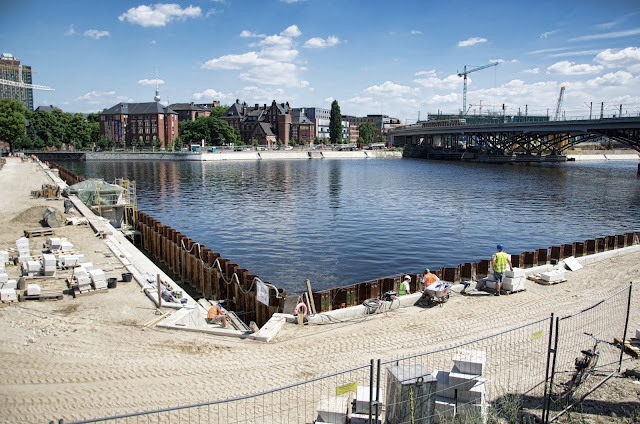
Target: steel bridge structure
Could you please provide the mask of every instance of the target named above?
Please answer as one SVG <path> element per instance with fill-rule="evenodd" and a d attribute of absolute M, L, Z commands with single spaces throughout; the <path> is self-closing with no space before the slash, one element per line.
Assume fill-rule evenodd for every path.
<path fill-rule="evenodd" d="M 427 157 L 437 159 L 450 159 L 475 160 L 481 162 L 507 162 L 514 161 L 533 162 L 566 160 L 565 151 L 580 143 L 606 138 L 626 145 L 640 153 L 640 117 L 618 117 L 610 118 L 579 120 L 493 123 L 467 125 L 464 119 L 443 121 L 425 121 L 392 129 L 389 133 L 392 145 L 420 147 L 426 149 Z"/>

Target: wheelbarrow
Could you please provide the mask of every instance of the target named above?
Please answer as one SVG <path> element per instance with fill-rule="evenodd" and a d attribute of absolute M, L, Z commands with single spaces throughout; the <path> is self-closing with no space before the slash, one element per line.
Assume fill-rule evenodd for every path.
<path fill-rule="evenodd" d="M 439 280 L 426 287 L 421 297 L 417 303 L 426 303 L 427 305 L 438 304 L 441 306 L 449 300 L 452 283 L 450 282 Z"/>

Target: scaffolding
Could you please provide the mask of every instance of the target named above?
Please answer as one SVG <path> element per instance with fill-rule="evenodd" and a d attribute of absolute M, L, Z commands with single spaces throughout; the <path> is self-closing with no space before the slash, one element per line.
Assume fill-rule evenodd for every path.
<path fill-rule="evenodd" d="M 124 208 L 124 228 L 128 229 L 132 229 L 136 227 L 137 213 L 136 186 L 136 182 L 123 178 L 116 179 L 115 184 L 123 188 L 124 190 L 123 194 Z"/>

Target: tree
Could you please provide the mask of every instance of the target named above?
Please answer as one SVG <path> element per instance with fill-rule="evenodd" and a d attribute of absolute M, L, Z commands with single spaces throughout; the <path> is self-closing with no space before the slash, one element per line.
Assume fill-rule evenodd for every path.
<path fill-rule="evenodd" d="M 277 139 L 277 144 L 278 146 L 282 146 L 283 144 L 283 142 L 279 139 Z"/>
<path fill-rule="evenodd" d="M 330 135 L 330 139 L 332 144 L 337 143 L 342 139 L 342 119 L 340 109 L 337 100 L 334 100 L 331 105 L 330 120 L 329 129 Z"/>
<path fill-rule="evenodd" d="M 142 137 L 140 137 L 137 142 L 137 144 L 138 148 L 142 149 L 145 145 L 145 143 Z"/>
<path fill-rule="evenodd" d="M 205 142 L 209 142 L 210 140 L 209 134 L 210 130 L 207 124 L 207 120 L 210 118 L 204 118 L 200 117 L 194 121 L 187 121 L 179 123 L 179 134 L 183 141 L 188 144 L 200 144 L 201 140 L 205 138 Z"/>
<path fill-rule="evenodd" d="M 257 147 L 259 146 L 259 143 L 257 139 L 253 139 L 252 142 L 252 146 Z"/>
<path fill-rule="evenodd" d="M 22 104 L 16 100 L 10 99 L 0 100 L 0 140 L 8 143 L 11 151 L 20 143 L 25 141 L 26 137 L 25 113 L 26 111 Z"/>
<path fill-rule="evenodd" d="M 207 117 L 205 122 L 208 128 L 208 140 L 210 140 L 213 145 L 221 145 L 228 143 L 238 144 L 239 137 L 233 128 L 227 122 L 215 117 Z"/>
<path fill-rule="evenodd" d="M 357 125 L 357 128 L 359 132 L 360 136 L 364 141 L 362 143 L 367 144 L 373 143 L 377 130 L 376 126 L 372 122 L 368 122 Z"/>
<path fill-rule="evenodd" d="M 291 139 L 293 140 L 290 140 L 289 144 L 292 146 L 296 146 L 297 142 L 295 139 Z"/>
<path fill-rule="evenodd" d="M 382 135 L 379 136 L 377 141 L 380 143 L 386 143 L 386 140 L 384 136 Z"/>
<path fill-rule="evenodd" d="M 68 133 L 68 140 L 73 142 L 74 147 L 79 149 L 89 144 L 91 140 L 91 129 L 88 122 L 85 119 L 80 113 L 75 113 L 68 121 L 68 127 L 66 132 Z"/>
<path fill-rule="evenodd" d="M 86 118 L 88 123 L 99 123 L 100 119 L 100 117 L 99 113 L 89 113 Z"/>
<path fill-rule="evenodd" d="M 216 106 L 211 108 L 211 116 L 214 117 L 218 118 L 224 114 L 229 108 L 229 106 L 223 105 L 221 106 Z"/>

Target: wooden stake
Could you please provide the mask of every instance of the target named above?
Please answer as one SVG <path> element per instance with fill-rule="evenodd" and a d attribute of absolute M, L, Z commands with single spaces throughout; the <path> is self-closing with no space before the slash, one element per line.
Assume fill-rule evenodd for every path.
<path fill-rule="evenodd" d="M 160 274 L 157 274 L 157 280 L 158 298 L 158 308 L 161 308 L 162 304 L 161 287 L 161 279 Z"/>
<path fill-rule="evenodd" d="M 310 304 L 312 314 L 316 314 L 316 309 L 314 301 L 310 283 L 309 279 L 306 279 L 305 281 L 307 286 L 308 292 L 308 300 Z"/>

